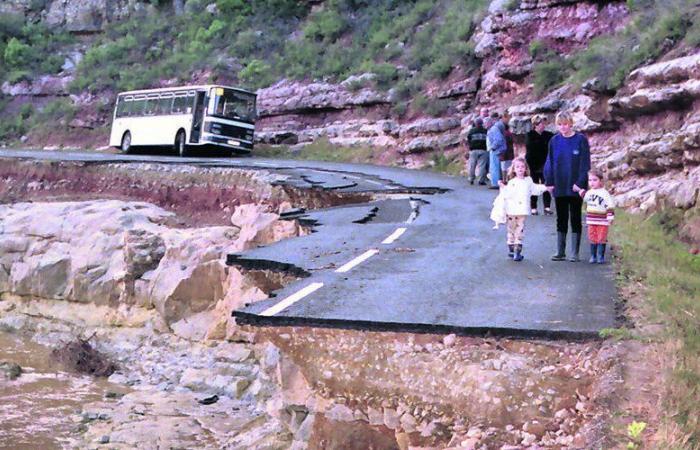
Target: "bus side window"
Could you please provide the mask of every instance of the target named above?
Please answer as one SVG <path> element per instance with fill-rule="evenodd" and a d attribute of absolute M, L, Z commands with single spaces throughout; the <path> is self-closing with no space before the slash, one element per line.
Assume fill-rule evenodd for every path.
<path fill-rule="evenodd" d="M 118 116 L 121 117 L 127 117 L 131 115 L 131 110 L 133 105 L 133 101 L 127 101 L 123 98 L 122 101 L 119 106 L 118 109 Z M 119 109 L 121 109 L 121 112 L 119 112 Z"/>
<path fill-rule="evenodd" d="M 125 114 L 125 107 L 126 105 L 125 100 L 123 97 L 119 97 L 117 100 L 116 113 L 116 117 L 119 118 L 124 116 Z"/>
<path fill-rule="evenodd" d="M 184 96 L 177 96 L 179 97 L 175 97 L 172 110 L 173 114 L 184 114 L 187 107 L 188 101 L 188 97 Z"/>
<path fill-rule="evenodd" d="M 191 94 L 187 96 L 187 107 L 185 112 L 190 115 L 193 111 L 193 106 L 195 98 L 195 94 Z"/>
<path fill-rule="evenodd" d="M 169 97 L 164 97 L 159 99 L 158 102 L 157 114 L 160 115 L 168 115 L 171 113 L 171 109 L 173 101 L 173 97 L 171 96 L 167 96 Z"/>
<path fill-rule="evenodd" d="M 145 115 L 150 116 L 154 115 L 156 112 L 158 101 L 158 99 L 152 98 L 148 98 L 146 101 L 145 112 L 144 110 Z"/>
<path fill-rule="evenodd" d="M 144 115 L 144 110 L 146 102 L 146 99 L 138 99 L 140 100 L 136 100 L 132 103 L 134 103 L 132 111 L 131 116 L 140 116 Z"/>

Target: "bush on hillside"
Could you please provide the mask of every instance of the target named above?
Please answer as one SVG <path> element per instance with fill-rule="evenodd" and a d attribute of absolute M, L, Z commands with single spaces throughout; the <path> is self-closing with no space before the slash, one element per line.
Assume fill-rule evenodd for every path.
<path fill-rule="evenodd" d="M 627 5 L 630 11 L 630 18 L 624 28 L 614 34 L 601 36 L 592 40 L 585 49 L 575 54 L 564 64 L 558 64 L 562 59 L 552 59 L 552 53 L 542 41 L 535 40 L 530 43 L 530 55 L 538 62 L 534 68 L 536 92 L 540 93 L 567 80 L 578 84 L 595 77 L 605 88 L 614 90 L 620 87 L 630 72 L 640 66 L 652 63 L 661 55 L 671 49 L 683 40 L 691 47 L 700 46 L 700 10 L 692 0 L 627 0 Z"/>
<path fill-rule="evenodd" d="M 252 59 L 239 73 L 239 78 L 245 83 L 246 87 L 254 89 L 271 84 L 273 80 L 271 72 L 271 67 L 263 61 L 256 59 Z"/>

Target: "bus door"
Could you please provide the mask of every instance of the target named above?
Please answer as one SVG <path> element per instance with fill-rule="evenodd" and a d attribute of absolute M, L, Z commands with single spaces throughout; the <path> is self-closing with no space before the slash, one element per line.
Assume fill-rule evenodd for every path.
<path fill-rule="evenodd" d="M 196 94 L 195 101 L 192 125 L 192 128 L 190 134 L 190 143 L 198 143 L 200 139 L 201 131 L 202 127 L 205 108 L 206 93 L 203 91 L 198 91 Z"/>

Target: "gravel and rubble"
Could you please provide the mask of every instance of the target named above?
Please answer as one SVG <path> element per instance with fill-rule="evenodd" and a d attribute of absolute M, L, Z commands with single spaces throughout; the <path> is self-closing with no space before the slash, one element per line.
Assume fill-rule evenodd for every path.
<path fill-rule="evenodd" d="M 606 405 L 616 388 L 619 372 L 620 344 L 608 342 L 531 341 L 398 333 L 374 333 L 332 329 L 276 328 L 259 330 L 255 339 L 278 348 L 282 356 L 278 374 L 281 390 L 273 399 L 280 405 L 300 409 L 323 419 L 326 440 L 342 443 L 344 431 L 333 432 L 327 423 L 337 424 L 340 431 L 350 424 L 368 434 L 393 432 L 397 448 L 468 448 L 481 449 L 504 448 L 594 448 L 605 440 Z M 351 437 L 345 436 L 345 447 L 341 444 L 336 448 L 351 448 Z"/>

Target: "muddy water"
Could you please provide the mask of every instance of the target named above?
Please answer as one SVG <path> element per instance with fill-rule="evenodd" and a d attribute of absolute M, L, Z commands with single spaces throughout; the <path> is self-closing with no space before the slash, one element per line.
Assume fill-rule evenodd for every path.
<path fill-rule="evenodd" d="M 10 381 L 0 377 L 0 449 L 56 449 L 71 448 L 70 439 L 80 433 L 80 411 L 83 404 L 103 398 L 106 392 L 123 392 L 123 387 L 111 384 L 104 380 L 65 372 L 55 365 L 50 358 L 50 349 L 39 345 L 17 335 L 0 332 L 0 360 L 19 364 L 23 369 L 23 374 L 17 379 Z"/>

